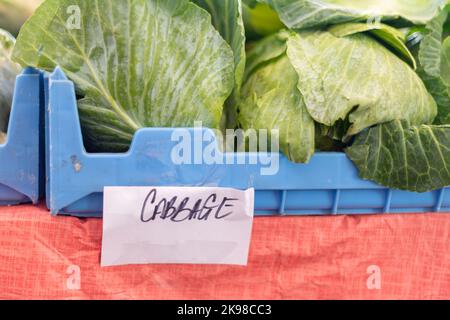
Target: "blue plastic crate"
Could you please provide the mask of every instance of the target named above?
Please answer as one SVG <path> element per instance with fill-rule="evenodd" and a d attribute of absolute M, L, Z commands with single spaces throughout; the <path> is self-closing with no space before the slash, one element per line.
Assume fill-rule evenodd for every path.
<path fill-rule="evenodd" d="M 130 151 L 122 154 L 89 154 L 84 149 L 73 83 L 67 79 L 61 70 L 57 69 L 46 81 L 46 98 L 48 106 L 46 119 L 47 193 L 47 205 L 53 214 L 73 215 L 82 217 L 101 216 L 103 191 L 104 186 L 213 186 L 243 189 L 254 187 L 256 192 L 255 207 L 255 215 L 314 215 L 337 214 L 361 214 L 409 212 L 429 212 L 450 211 L 450 190 L 446 189 L 422 194 L 387 189 L 371 182 L 360 179 L 357 170 L 349 159 L 343 153 L 317 153 L 308 165 L 291 163 L 281 155 L 279 172 L 273 176 L 265 176 L 260 174 L 261 165 L 175 165 L 171 160 L 172 149 L 178 143 L 170 140 L 174 129 L 160 128 L 148 128 L 139 130 L 135 135 Z M 245 153 L 221 154 L 216 145 L 217 152 L 229 159 L 249 161 L 258 157 L 258 154 Z M 188 129 L 206 135 L 214 141 L 214 133 L 208 129 Z"/>
<path fill-rule="evenodd" d="M 43 122 L 43 108 L 40 107 L 44 105 L 43 94 L 43 80 L 42 73 L 30 68 L 17 77 L 9 123 L 6 143 L 0 146 L 0 205 L 12 205 L 29 202 L 37 203 L 42 190 L 44 177 L 43 172 L 43 156 L 44 152 L 40 152 L 43 147 L 40 126 Z"/>

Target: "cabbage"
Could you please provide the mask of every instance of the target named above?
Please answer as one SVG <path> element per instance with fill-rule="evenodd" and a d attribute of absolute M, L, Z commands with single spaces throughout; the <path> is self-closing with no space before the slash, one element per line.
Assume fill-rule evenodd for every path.
<path fill-rule="evenodd" d="M 255 129 L 279 130 L 280 150 L 292 161 L 302 163 L 308 162 L 316 148 L 322 150 L 334 150 L 344 147 L 349 157 L 359 169 L 362 177 L 393 188 L 421 192 L 441 188 L 450 184 L 450 126 L 431 126 L 437 114 L 437 104 L 414 69 L 415 59 L 404 43 L 405 37 L 396 30 L 381 24 L 376 28 L 363 24 L 352 23 L 333 26 L 327 30 L 317 29 L 293 32 L 283 31 L 257 42 L 247 54 L 248 58 L 239 110 L 239 124 L 244 130 Z"/>
<path fill-rule="evenodd" d="M 94 0 L 46 0 L 22 28 L 12 57 L 23 66 L 31 66 L 50 71 L 59 65 L 76 86 L 80 119 L 87 150 L 95 152 L 120 152 L 128 149 L 136 130 L 145 127 L 190 127 L 197 121 L 210 128 L 242 128 L 247 138 L 257 130 L 269 130 L 270 140 L 279 139 L 280 150 L 294 163 L 308 163 L 316 150 L 345 152 L 359 170 L 361 177 L 392 188 L 420 192 L 433 190 L 450 185 L 450 32 L 449 7 L 444 7 L 445 0 L 191 0 Z M 80 8 L 81 18 L 79 28 L 67 28 L 68 8 L 75 5 Z M 421 35 L 407 42 L 407 33 L 411 27 Z M 418 42 L 413 51 L 409 46 L 414 42 Z"/>
<path fill-rule="evenodd" d="M 303 96 L 308 110 L 315 121 L 328 126 L 332 126 L 339 120 L 344 120 L 348 117 L 351 124 L 346 136 L 352 136 L 373 125 L 398 119 L 408 120 L 413 124 L 431 123 L 436 116 L 437 110 L 436 103 L 426 89 L 422 81 L 412 68 L 371 37 L 364 34 L 354 34 L 343 37 L 338 37 L 327 31 L 303 31 L 290 37 L 288 41 L 288 55 L 299 76 L 299 83 L 298 87 Z"/>
<path fill-rule="evenodd" d="M 417 54 L 419 64 L 418 73 L 422 78 L 427 88 L 434 98 L 438 106 L 438 114 L 433 125 L 413 125 L 406 121 L 397 120 L 374 127 L 358 135 L 354 143 L 346 150 L 347 154 L 360 171 L 360 175 L 365 179 L 374 181 L 389 187 L 411 191 L 424 192 L 445 187 L 450 184 L 450 41 L 447 28 L 450 24 L 449 14 L 450 6 L 447 6 L 428 22 L 423 31 L 421 43 Z"/>
<path fill-rule="evenodd" d="M 436 124 L 450 124 L 450 35 L 446 34 L 445 27 L 450 25 L 450 5 L 442 10 L 438 15 L 427 24 L 423 33 L 423 39 L 419 47 L 418 58 L 420 65 L 419 74 L 423 79 L 428 89 L 435 99 L 439 108 L 438 116 L 436 119 Z"/>
<path fill-rule="evenodd" d="M 58 64 L 76 85 L 78 95 L 83 97 L 77 102 L 86 146 L 89 151 L 127 151 L 136 129 L 147 127 L 192 127 L 196 121 L 202 121 L 204 126 L 220 129 L 224 104 L 235 86 L 235 58 L 230 46 L 215 29 L 211 22 L 211 15 L 188 0 L 148 0 L 122 1 L 100 0 L 95 1 L 73 0 L 46 0 L 22 28 L 13 53 L 14 59 L 22 65 L 36 67 L 46 70 L 53 70 Z M 67 8 L 76 5 L 81 9 L 81 29 L 67 27 Z"/>

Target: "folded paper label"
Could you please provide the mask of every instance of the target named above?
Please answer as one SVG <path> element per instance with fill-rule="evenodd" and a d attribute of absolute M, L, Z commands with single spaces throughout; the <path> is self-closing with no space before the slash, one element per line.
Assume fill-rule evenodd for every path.
<path fill-rule="evenodd" d="M 109 266 L 135 264 L 220 264 L 247 265 L 254 210 L 254 189 L 243 191 L 228 188 L 200 187 L 104 187 L 103 233 L 101 266 Z"/>

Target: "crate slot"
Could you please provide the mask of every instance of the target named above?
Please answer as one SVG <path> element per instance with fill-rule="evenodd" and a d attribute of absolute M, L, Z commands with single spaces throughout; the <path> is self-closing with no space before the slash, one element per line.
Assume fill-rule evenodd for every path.
<path fill-rule="evenodd" d="M 29 202 L 37 203 L 42 192 L 43 180 L 43 153 L 42 149 L 41 128 L 43 111 L 41 106 L 43 106 L 43 83 L 42 74 L 34 69 L 28 68 L 22 74 L 17 77 L 9 121 L 6 144 L 0 145 L 0 195 L 0 205 L 11 205 Z"/>

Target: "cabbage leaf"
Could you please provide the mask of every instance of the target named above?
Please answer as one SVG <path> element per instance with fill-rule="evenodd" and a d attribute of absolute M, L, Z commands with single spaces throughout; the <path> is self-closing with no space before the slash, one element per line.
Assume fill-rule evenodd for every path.
<path fill-rule="evenodd" d="M 374 125 L 398 119 L 407 120 L 414 125 L 432 123 L 437 113 L 436 103 L 425 87 L 422 81 L 412 68 L 373 38 L 364 34 L 355 34 L 345 37 L 337 37 L 327 31 L 302 31 L 291 36 L 288 41 L 287 53 L 300 78 L 298 87 L 304 99 L 307 109 L 315 121 L 330 127 L 340 120 L 349 119 L 351 125 L 347 133 L 347 138 L 357 134 L 363 130 Z"/>
<path fill-rule="evenodd" d="M 278 58 L 282 55 L 286 53 L 287 46 L 286 42 L 290 34 L 286 31 L 281 31 L 281 32 L 274 34 L 263 39 L 259 41 L 249 50 L 247 54 L 247 58 L 246 67 L 244 75 L 244 79 L 248 79 L 249 76 L 262 65 L 266 64 L 273 60 Z"/>
<path fill-rule="evenodd" d="M 359 33 L 362 33 L 366 32 L 372 35 L 407 63 L 416 71 L 417 66 L 416 61 L 406 44 L 406 35 L 400 31 L 390 26 L 379 23 L 367 24 L 369 23 L 347 23 L 333 26 L 327 30 L 337 37 L 344 37 Z"/>
<path fill-rule="evenodd" d="M 418 71 L 429 91 L 433 96 L 437 102 L 439 111 L 435 123 L 438 124 L 450 124 L 450 37 L 446 37 L 444 33 L 445 22 L 450 21 L 450 5 L 442 10 L 437 16 L 426 25 L 422 41 L 420 45 L 418 56 L 420 67 Z"/>
<path fill-rule="evenodd" d="M 144 127 L 180 127 L 193 126 L 195 121 L 201 121 L 205 127 L 219 128 L 225 100 L 231 95 L 235 82 L 235 65 L 233 52 L 211 23 L 211 16 L 204 10 L 187 0 L 146 0 L 124 1 L 102 0 L 87 1 L 81 0 L 46 0 L 21 29 L 13 55 L 14 59 L 22 65 L 37 67 L 46 70 L 53 70 L 58 64 L 76 85 L 78 95 L 82 97 L 78 105 L 85 143 L 89 151 L 109 152 L 124 151 L 128 149 L 135 131 Z M 81 20 L 78 26 L 67 9 L 78 5 Z"/>
<path fill-rule="evenodd" d="M 252 129 L 258 130 L 263 129 L 268 130 L 269 134 L 273 129 L 278 130 L 279 145 L 280 149 L 292 162 L 305 163 L 309 161 L 314 152 L 315 127 L 314 122 L 307 111 L 300 93 L 297 88 L 298 76 L 286 54 L 286 34 L 277 34 L 263 40 L 256 45 L 248 55 L 248 67 L 252 70 L 247 72 L 247 76 L 242 91 L 242 99 L 239 105 L 239 123 L 241 128 L 245 130 Z"/>
<path fill-rule="evenodd" d="M 235 66 L 235 84 L 233 94 L 226 102 L 226 107 L 223 120 L 223 126 L 226 128 L 235 128 L 236 124 L 236 103 L 239 98 L 245 69 L 246 57 L 245 44 L 246 40 L 242 12 L 242 4 L 241 0 L 194 0 L 193 2 L 208 11 L 211 15 L 213 24 L 233 50 Z"/>
<path fill-rule="evenodd" d="M 385 186 L 397 189 L 419 192 L 424 192 L 439 189 L 450 185 L 450 125 L 439 126 L 431 125 L 411 126 L 407 121 L 396 121 L 379 125 L 364 132 L 357 137 L 353 145 L 346 150 L 347 154 L 358 168 L 362 178 L 374 181 Z"/>
<path fill-rule="evenodd" d="M 299 29 L 350 22 L 374 20 L 381 17 L 383 21 L 395 20 L 399 18 L 420 24 L 425 23 L 434 17 L 438 9 L 448 0 L 356 0 L 262 0 L 270 5 L 279 15 L 284 24 L 293 29 Z"/>

